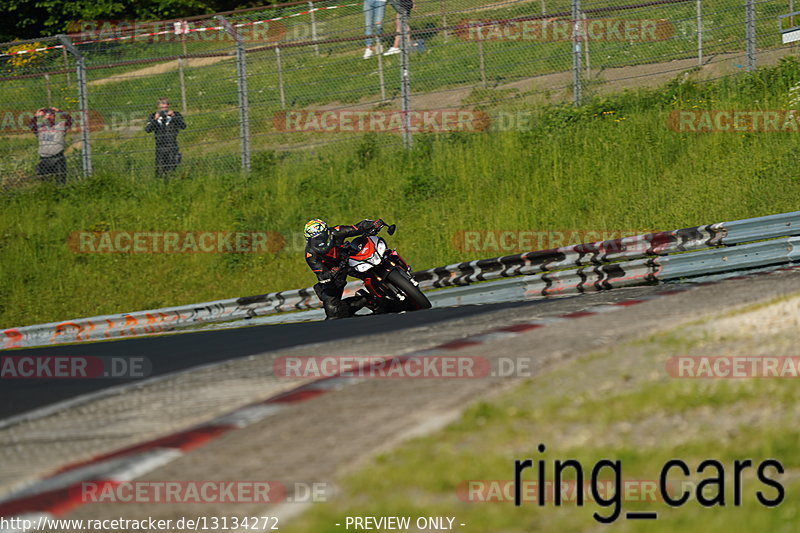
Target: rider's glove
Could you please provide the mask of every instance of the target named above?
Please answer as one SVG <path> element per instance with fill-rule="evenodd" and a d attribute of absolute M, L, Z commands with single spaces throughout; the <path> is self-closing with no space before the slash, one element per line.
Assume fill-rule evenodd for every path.
<path fill-rule="evenodd" d="M 320 279 L 320 283 L 326 283 L 330 281 L 334 280 L 341 275 L 343 271 L 341 266 L 336 266 L 330 268 L 327 272 L 323 273 Z"/>
<path fill-rule="evenodd" d="M 382 219 L 378 219 L 373 221 L 365 220 L 364 225 L 363 231 L 368 235 L 374 235 L 378 234 L 381 229 L 385 224 Z"/>
<path fill-rule="evenodd" d="M 382 228 L 385 224 L 381 219 L 373 220 L 368 219 L 364 219 L 356 225 L 359 230 L 366 234 L 373 234 Z"/>

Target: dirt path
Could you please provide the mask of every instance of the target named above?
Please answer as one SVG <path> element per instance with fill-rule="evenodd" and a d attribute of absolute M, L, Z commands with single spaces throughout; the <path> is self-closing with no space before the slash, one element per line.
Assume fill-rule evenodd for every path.
<path fill-rule="evenodd" d="M 89 82 L 88 85 L 93 86 L 98 86 L 117 82 L 126 81 L 132 78 L 136 78 L 156 75 L 178 70 L 178 60 L 172 60 L 122 74 L 115 75 Z M 232 59 L 232 56 L 217 56 L 215 57 L 209 57 L 191 58 L 187 59 L 185 67 L 192 68 L 209 66 L 223 61 Z"/>
<path fill-rule="evenodd" d="M 684 73 L 698 79 L 712 79 L 744 71 L 745 58 L 744 51 L 706 56 L 702 67 L 698 68 L 697 58 L 691 58 L 664 62 L 612 68 L 591 69 L 586 91 L 600 94 L 608 94 L 641 87 L 657 87 Z M 498 91 L 512 91 L 523 96 L 523 100 L 530 103 L 561 102 L 571 100 L 572 72 L 568 71 L 533 77 L 489 87 Z M 412 108 L 420 110 L 462 107 L 479 85 L 439 90 L 424 93 L 413 93 L 411 100 Z M 790 48 L 758 52 L 758 66 L 767 66 L 776 64 L 780 58 L 795 53 Z M 313 107 L 315 109 L 337 109 L 368 110 L 376 107 L 375 99 L 364 99 L 356 104 L 334 103 Z M 400 98 L 390 100 L 390 107 L 400 105 Z M 385 102 L 381 107 L 387 107 Z"/>
<path fill-rule="evenodd" d="M 641 87 L 657 87 L 684 73 L 699 79 L 712 79 L 742 71 L 747 60 L 743 51 L 705 56 L 702 66 L 698 68 L 697 58 L 692 58 L 656 63 L 649 63 L 622 67 L 593 69 L 586 75 L 587 91 L 599 94 L 608 94 Z M 572 72 L 568 71 L 532 77 L 489 87 L 498 91 L 512 91 L 523 96 L 525 102 L 536 103 L 567 101 L 571 99 Z M 414 93 L 411 99 L 412 109 L 425 109 L 462 107 L 480 84 L 470 86 L 437 90 L 424 93 Z M 151 76 L 179 70 L 177 59 L 126 73 L 111 76 L 89 82 L 94 87 L 141 77 Z M 370 110 L 377 106 L 386 107 L 387 103 L 378 104 L 372 96 L 354 104 L 345 104 L 338 102 L 315 106 L 308 106 L 308 109 L 328 110 L 335 109 Z M 781 57 L 796 53 L 793 49 L 784 48 L 758 52 L 758 66 L 775 65 Z M 210 66 L 226 60 L 232 60 L 232 56 L 189 58 L 185 67 L 192 68 Z M 389 106 L 400 105 L 399 97 L 389 100 Z M 360 49 L 353 52 L 354 61 L 358 59 Z"/>

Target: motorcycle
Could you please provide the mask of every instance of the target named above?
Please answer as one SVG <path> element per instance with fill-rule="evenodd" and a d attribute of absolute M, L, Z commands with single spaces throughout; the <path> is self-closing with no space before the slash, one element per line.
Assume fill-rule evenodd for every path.
<path fill-rule="evenodd" d="M 368 299 L 367 307 L 375 313 L 382 313 L 412 311 L 431 308 L 431 303 L 426 296 L 419 288 L 419 284 L 414 278 L 410 267 L 397 251 L 388 247 L 386 241 L 377 235 L 381 228 L 377 228 L 366 235 L 358 237 L 343 246 L 346 256 L 347 275 L 363 280 L 365 289 L 357 292 Z M 385 226 L 389 235 L 393 235 L 396 229 L 395 225 Z"/>

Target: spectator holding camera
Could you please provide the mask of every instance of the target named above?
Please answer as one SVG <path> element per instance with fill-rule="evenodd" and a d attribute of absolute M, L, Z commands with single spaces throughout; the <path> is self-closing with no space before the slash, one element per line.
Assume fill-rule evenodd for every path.
<path fill-rule="evenodd" d="M 181 161 L 181 155 L 178 147 L 177 138 L 179 131 L 187 127 L 180 113 L 169 108 L 169 102 L 167 98 L 158 98 L 158 111 L 149 117 L 144 131 L 148 133 L 154 132 L 155 141 L 155 163 L 157 176 L 162 177 L 175 170 Z"/>
<path fill-rule="evenodd" d="M 38 139 L 39 145 L 38 152 L 40 159 L 36 169 L 37 176 L 41 177 L 54 176 L 58 185 L 66 182 L 67 167 L 64 152 L 66 135 L 72 124 L 72 117 L 66 112 L 54 107 L 46 107 L 36 110 L 30 124 L 31 129 Z"/>

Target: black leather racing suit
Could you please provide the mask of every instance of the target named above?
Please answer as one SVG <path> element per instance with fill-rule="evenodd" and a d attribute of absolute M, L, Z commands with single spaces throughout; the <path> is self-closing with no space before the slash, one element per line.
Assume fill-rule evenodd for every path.
<path fill-rule="evenodd" d="M 309 266 L 316 275 L 319 281 L 313 288 L 323 304 L 328 319 L 351 317 L 368 302 L 365 297 L 357 296 L 342 299 L 347 276 L 347 255 L 341 248 L 345 239 L 365 234 L 384 225 L 380 220 L 364 220 L 355 225 L 330 227 L 328 231 L 320 235 L 309 239 L 306 246 L 306 260 Z"/>

